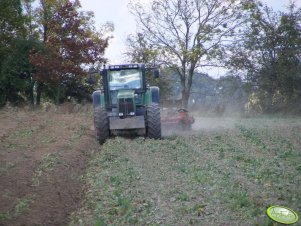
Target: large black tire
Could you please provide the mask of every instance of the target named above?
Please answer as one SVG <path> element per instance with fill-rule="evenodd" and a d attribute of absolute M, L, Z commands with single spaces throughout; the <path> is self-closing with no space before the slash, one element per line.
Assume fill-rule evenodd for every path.
<path fill-rule="evenodd" d="M 148 138 L 159 139 L 161 138 L 161 125 L 160 110 L 159 105 L 155 103 L 151 103 L 153 104 L 148 105 L 146 111 L 146 134 Z"/>
<path fill-rule="evenodd" d="M 96 137 L 97 141 L 101 144 L 103 144 L 107 138 L 108 138 L 110 133 L 109 128 L 109 122 L 107 114 L 105 109 L 100 107 L 96 107 L 95 109 L 94 107 L 94 125 Z"/>

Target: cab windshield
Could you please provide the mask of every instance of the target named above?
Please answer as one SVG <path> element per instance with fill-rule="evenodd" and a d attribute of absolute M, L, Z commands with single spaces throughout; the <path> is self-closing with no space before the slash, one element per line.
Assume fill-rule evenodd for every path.
<path fill-rule="evenodd" d="M 113 70 L 108 72 L 109 84 L 109 88 L 111 91 L 115 90 L 126 89 L 141 89 L 142 87 L 142 80 L 141 71 L 136 69 L 126 69 L 124 70 Z"/>

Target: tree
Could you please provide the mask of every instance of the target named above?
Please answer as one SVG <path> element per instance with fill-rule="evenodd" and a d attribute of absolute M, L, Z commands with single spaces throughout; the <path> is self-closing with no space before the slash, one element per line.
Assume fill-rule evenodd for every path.
<path fill-rule="evenodd" d="M 217 84 L 216 91 L 216 96 L 218 100 L 218 104 L 219 108 L 216 109 L 218 110 L 222 110 L 222 111 L 218 113 L 242 113 L 244 112 L 244 108 L 247 101 L 248 96 L 245 90 L 244 84 L 239 76 L 227 75 L 229 76 L 220 77 L 220 78 L 216 80 Z"/>
<path fill-rule="evenodd" d="M 30 58 L 31 63 L 36 66 L 37 70 L 35 75 L 35 79 L 43 83 L 49 84 L 56 88 L 56 101 L 58 104 L 63 85 L 74 83 L 74 81 L 80 80 L 86 73 L 82 66 L 84 65 L 99 64 L 105 62 L 103 55 L 104 51 L 108 44 L 109 37 L 105 38 L 103 36 L 100 32 L 96 32 L 92 23 L 93 13 L 79 13 L 80 5 L 79 1 L 72 2 L 68 1 L 41 0 L 41 6 L 43 22 L 42 26 L 43 30 L 42 34 L 44 43 L 44 51 L 33 51 Z"/>
<path fill-rule="evenodd" d="M 138 23 L 139 33 L 143 34 L 147 43 L 153 47 L 159 54 L 159 61 L 167 66 L 175 69 L 179 75 L 182 87 L 182 106 L 187 107 L 193 76 L 196 68 L 207 66 L 216 65 L 216 60 L 223 52 L 226 45 L 225 41 L 229 40 L 230 37 L 234 35 L 237 27 L 243 22 L 242 11 L 244 7 L 249 1 L 239 0 L 153 0 L 149 6 L 144 6 L 138 2 L 134 1 L 130 5 L 132 13 L 136 16 Z"/>
<path fill-rule="evenodd" d="M 35 68 L 31 65 L 29 61 L 29 57 L 30 51 L 34 48 L 38 49 L 41 48 L 40 43 L 33 39 L 18 38 L 20 39 L 15 39 L 13 44 L 10 49 L 10 52 L 3 61 L 0 73 L 1 73 L 0 79 L 1 87 L 1 92 L 3 92 L 3 95 L 1 95 L 1 101 L 3 105 L 8 101 L 16 104 L 24 102 L 33 102 L 32 89 L 33 85 L 32 76 L 35 70 Z"/>
<path fill-rule="evenodd" d="M 126 57 L 131 59 L 131 62 L 143 63 L 153 65 L 157 65 L 161 62 L 158 62 L 158 52 L 154 47 L 152 44 L 148 43 L 146 39 L 145 34 L 139 33 L 135 34 L 137 35 L 129 35 L 126 40 L 128 49 L 126 53 L 125 52 Z"/>
<path fill-rule="evenodd" d="M 16 69 L 14 73 L 8 73 L 7 68 L 9 64 L 10 59 L 16 61 L 17 59 L 13 59 L 12 57 L 18 45 L 16 40 L 17 38 L 22 39 L 25 35 L 24 22 L 24 18 L 22 14 L 22 6 L 20 0 L 0 0 L 0 54 L 0 105 L 5 104 L 7 100 L 9 95 L 14 96 L 19 96 L 13 90 L 9 90 L 10 86 L 14 87 L 16 80 L 13 78 L 20 72 Z M 13 57 L 18 57 L 17 55 Z M 15 69 L 15 68 L 10 71 Z"/>
<path fill-rule="evenodd" d="M 282 108 L 290 108 L 301 100 L 301 43 L 301 30 L 300 26 L 301 18 L 301 9 L 297 9 L 294 3 L 290 3 L 288 12 L 274 12 L 272 9 L 257 2 L 253 8 L 249 23 L 247 23 L 243 37 L 238 41 L 233 55 L 231 61 L 231 66 L 245 73 L 245 78 L 248 83 L 252 84 L 256 93 L 254 97 L 259 98 L 261 104 L 260 108 L 266 112 L 273 112 Z"/>
<path fill-rule="evenodd" d="M 129 61 L 135 63 L 142 63 L 150 67 L 159 67 L 160 62 L 158 60 L 158 51 L 150 44 L 146 41 L 146 37 L 141 32 L 136 35 L 129 35 L 127 38 L 127 51 L 125 54 L 127 60 L 130 59 Z M 160 78 L 154 78 L 152 72 L 148 70 L 146 74 L 147 82 L 151 85 L 157 85 L 160 89 L 160 98 L 163 102 L 163 99 L 168 99 L 171 89 L 170 80 L 166 79 L 166 75 L 170 73 L 168 69 L 160 70 Z"/>
<path fill-rule="evenodd" d="M 34 38 L 38 40 L 39 36 L 38 29 L 37 31 L 38 26 L 37 19 L 37 14 L 33 6 L 35 0 L 22 0 L 23 11 L 24 21 L 24 26 L 26 30 L 27 37 L 30 39 L 32 39 Z"/>
<path fill-rule="evenodd" d="M 19 0 L 0 0 L 0 6 L 1 4 L 0 11 L 0 51 L 5 51 L 5 49 L 7 50 L 11 44 L 10 41 L 19 36 L 23 37 L 25 35 L 24 22 L 24 18 L 22 14 L 22 8 L 21 1 Z"/>

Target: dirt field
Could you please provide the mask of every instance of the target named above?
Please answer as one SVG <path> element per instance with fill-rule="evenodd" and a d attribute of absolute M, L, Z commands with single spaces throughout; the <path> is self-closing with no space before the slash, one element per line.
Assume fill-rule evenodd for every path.
<path fill-rule="evenodd" d="M 301 118 L 275 118 L 271 117 L 251 118 L 232 118 L 198 117 L 191 132 L 169 131 L 162 140 L 153 140 L 142 138 L 111 138 L 101 146 L 96 143 L 92 126 L 92 115 L 90 110 L 79 111 L 66 107 L 55 110 L 50 108 L 50 112 L 9 109 L 0 110 L 0 225 L 83 225 L 180 225 L 252 225 L 269 226 L 273 224 L 266 215 L 266 208 L 271 205 L 283 205 L 294 209 L 297 213 L 301 214 Z"/>
<path fill-rule="evenodd" d="M 81 177 L 85 170 L 89 151 L 96 144 L 94 140 L 94 134 L 91 130 L 92 123 L 91 116 L 83 114 L 68 114 L 68 109 L 61 108 L 58 112 L 28 111 L 13 109 L 0 110 L 0 193 L 0 225 L 67 225 L 70 220 L 69 215 L 79 207 L 83 192 L 83 184 Z"/>

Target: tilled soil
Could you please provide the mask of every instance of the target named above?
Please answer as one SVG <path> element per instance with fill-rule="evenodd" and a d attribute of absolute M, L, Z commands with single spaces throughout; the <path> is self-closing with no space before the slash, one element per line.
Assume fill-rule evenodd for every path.
<path fill-rule="evenodd" d="M 12 109 L 0 110 L 0 225 L 68 225 L 70 214 L 79 207 L 83 192 L 83 184 L 81 177 L 85 170 L 89 152 L 97 145 L 94 138 L 94 133 L 90 129 L 92 125 L 92 119 L 88 114 L 80 113 L 67 114 L 61 113 L 37 111 L 28 111 Z"/>

